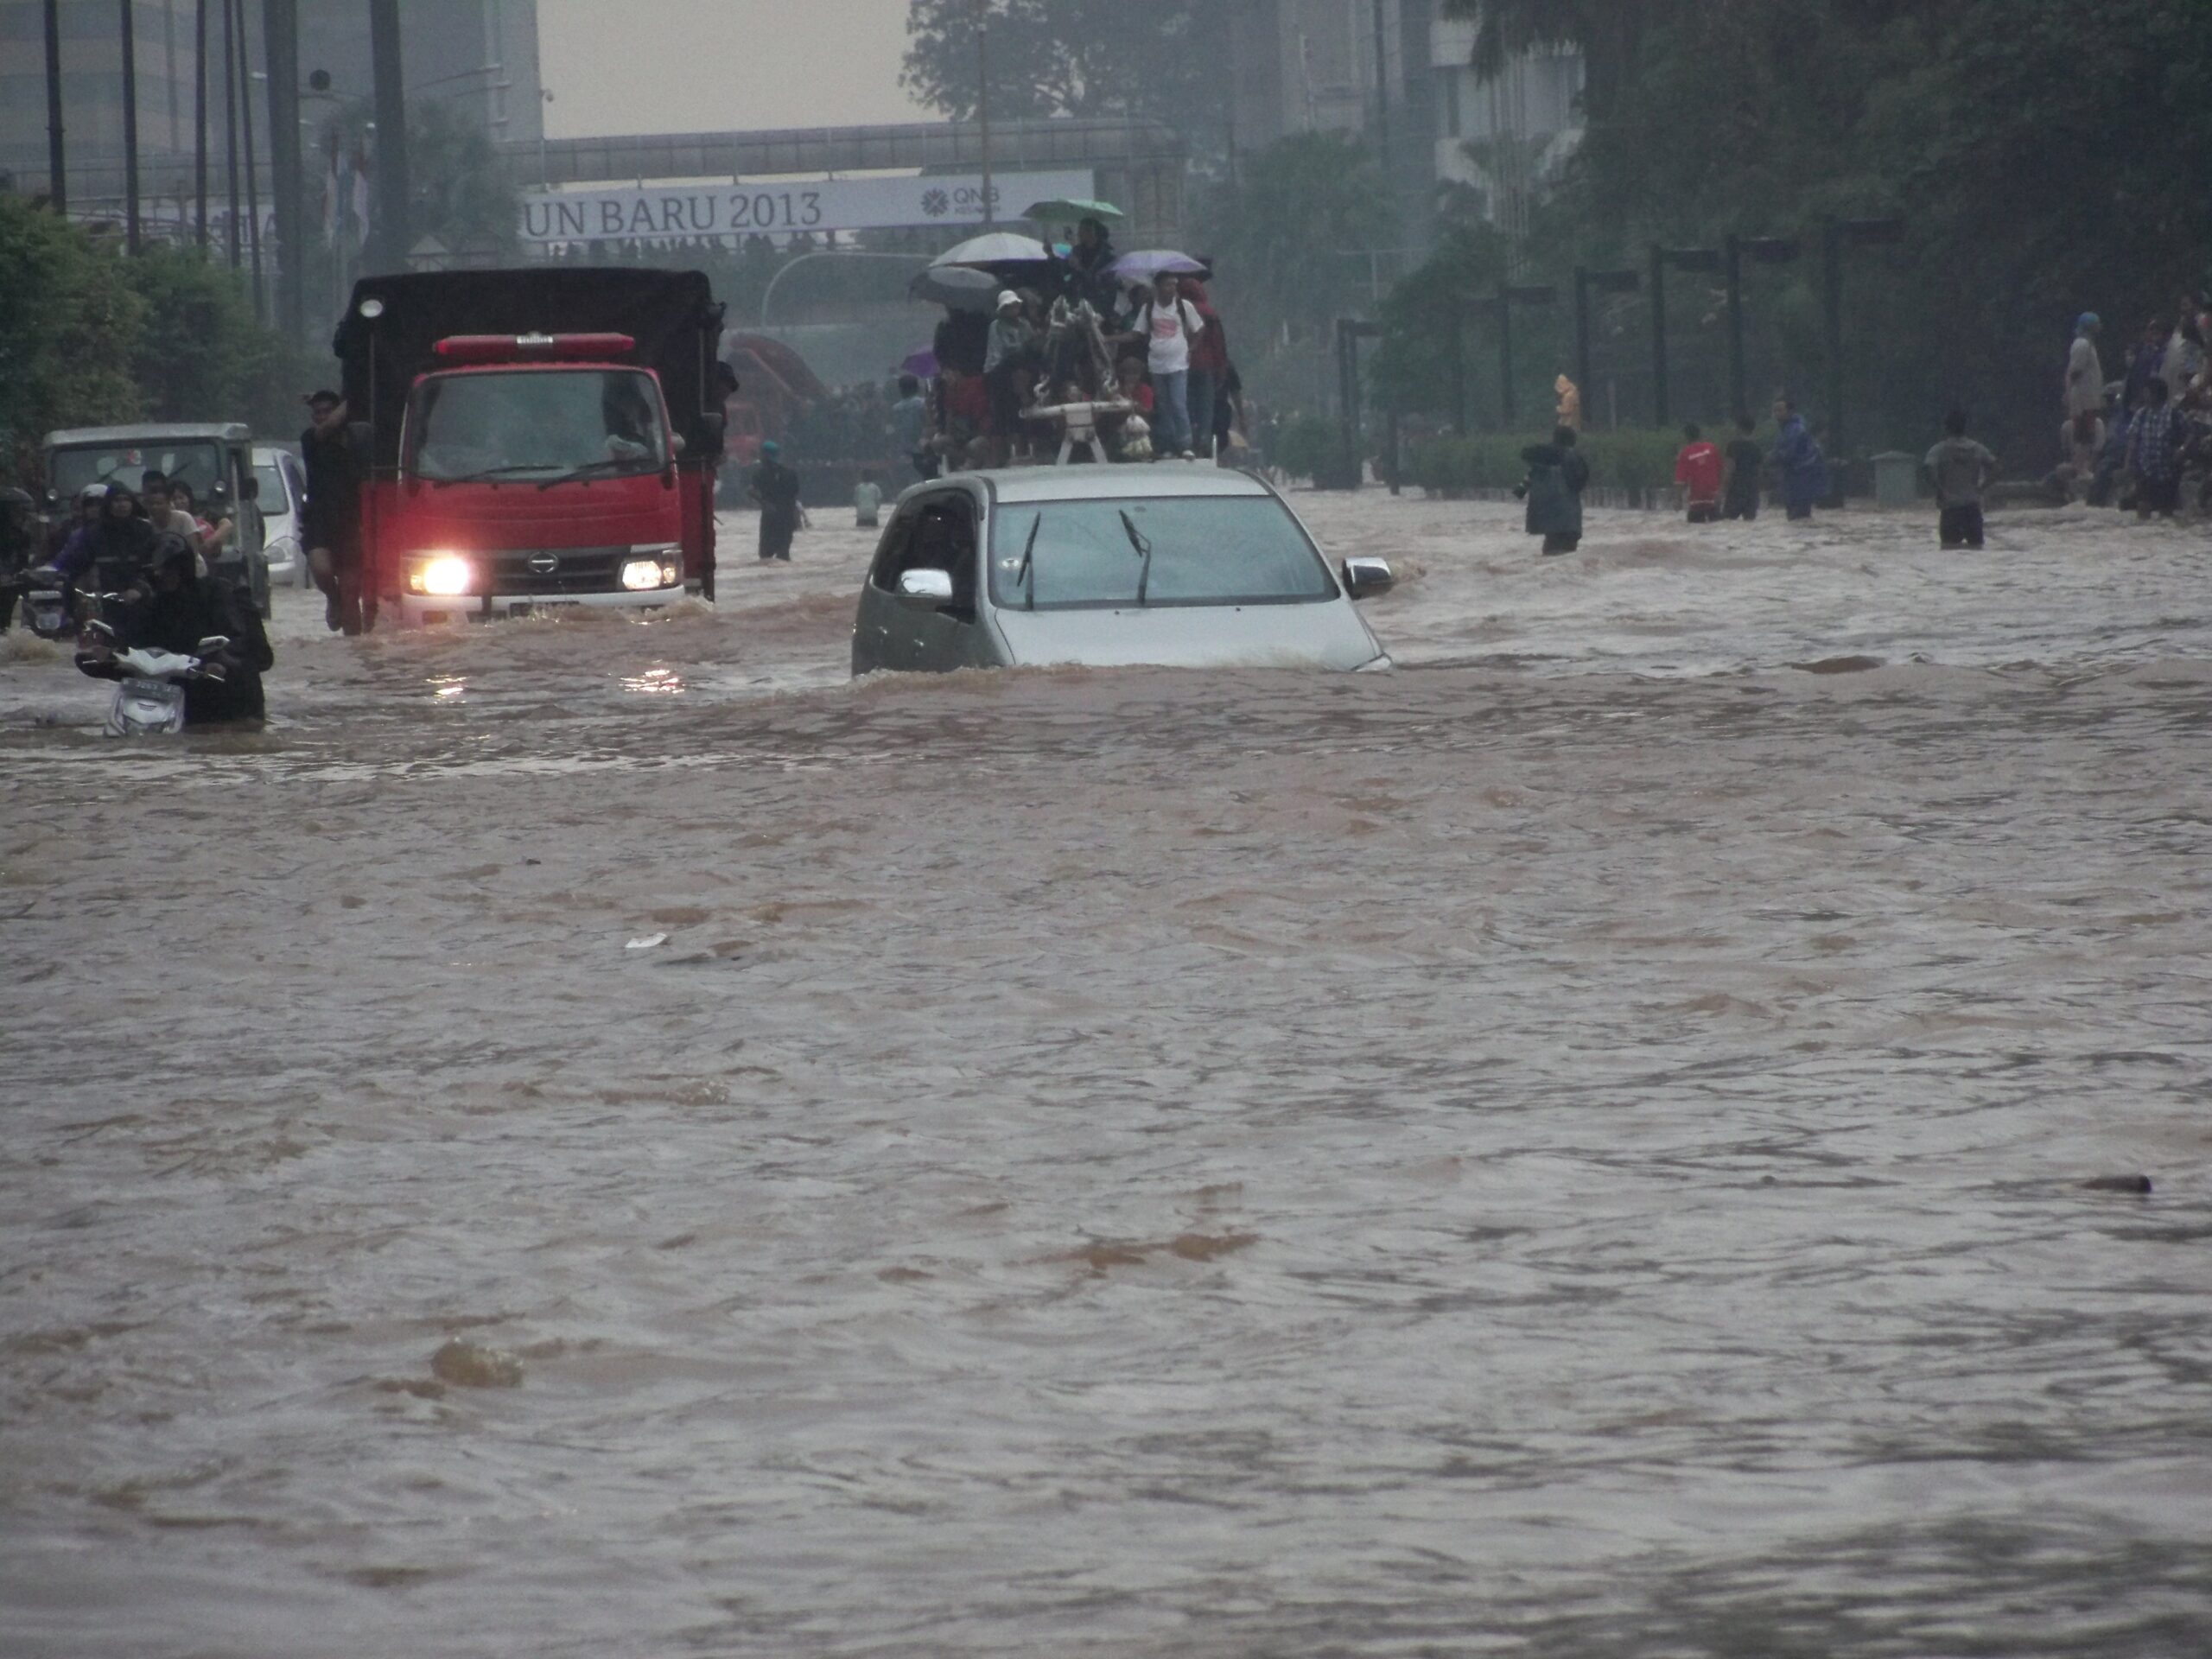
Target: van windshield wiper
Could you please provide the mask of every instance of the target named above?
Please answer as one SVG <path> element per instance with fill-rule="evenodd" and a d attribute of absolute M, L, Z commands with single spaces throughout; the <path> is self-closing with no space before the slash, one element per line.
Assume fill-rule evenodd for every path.
<path fill-rule="evenodd" d="M 1136 602 L 1141 608 L 1147 604 L 1148 584 L 1154 549 L 1151 542 L 1141 534 L 1126 510 L 1119 510 L 1118 513 L 1132 547 L 1139 552 L 1142 559 Z"/>
<path fill-rule="evenodd" d="M 1034 546 L 1041 528 L 1042 514 L 1040 510 L 1029 533 L 1016 577 L 1025 586 L 1026 597 L 1025 608 L 1033 612 L 1035 608 L 1035 600 L 1033 566 Z"/>

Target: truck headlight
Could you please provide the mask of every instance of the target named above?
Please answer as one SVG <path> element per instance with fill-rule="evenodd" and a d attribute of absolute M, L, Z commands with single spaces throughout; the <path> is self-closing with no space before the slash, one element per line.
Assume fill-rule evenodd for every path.
<path fill-rule="evenodd" d="M 467 594 L 473 585 L 474 573 L 467 561 L 449 553 L 430 556 L 410 572 L 409 586 L 414 592 L 432 596 L 455 596 Z"/>
<path fill-rule="evenodd" d="M 620 577 L 625 588 L 632 591 L 651 590 L 663 586 L 663 567 L 659 562 L 653 560 L 632 560 L 624 565 Z"/>

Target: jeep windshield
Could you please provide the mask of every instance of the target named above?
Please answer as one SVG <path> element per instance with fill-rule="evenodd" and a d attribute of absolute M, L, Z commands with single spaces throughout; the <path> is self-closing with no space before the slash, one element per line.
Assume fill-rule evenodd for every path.
<path fill-rule="evenodd" d="M 196 503 L 205 505 L 213 487 L 226 481 L 220 448 L 213 442 L 164 442 L 151 441 L 143 443 L 57 449 L 53 455 L 48 484 L 66 501 L 92 483 L 117 483 L 137 492 L 147 472 L 157 471 L 172 479 L 180 479 L 192 486 Z"/>
<path fill-rule="evenodd" d="M 1338 598 L 1339 590 L 1319 553 L 1289 512 L 1271 495 L 1194 498 L 1161 497 L 1001 505 L 994 516 L 991 569 L 993 601 L 1004 609 L 1215 606 L 1316 602 Z"/>
<path fill-rule="evenodd" d="M 669 439 L 657 389 L 651 377 L 635 371 L 531 370 L 511 372 L 475 372 L 433 377 L 415 389 L 406 421 L 410 475 L 435 484 L 496 480 L 542 483 L 655 473 L 668 464 Z"/>

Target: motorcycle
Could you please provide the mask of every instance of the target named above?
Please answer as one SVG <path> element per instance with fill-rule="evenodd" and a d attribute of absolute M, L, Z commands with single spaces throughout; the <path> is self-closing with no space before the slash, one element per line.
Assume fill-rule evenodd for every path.
<path fill-rule="evenodd" d="M 53 641 L 74 632 L 75 626 L 67 585 L 60 572 L 48 565 L 30 569 L 23 574 L 21 607 L 24 625 L 38 638 Z"/>
<path fill-rule="evenodd" d="M 221 658 L 232 643 L 226 636 L 212 636 L 200 640 L 194 657 L 147 648 L 117 650 L 118 638 L 110 625 L 97 620 L 86 624 L 84 636 L 107 647 L 104 653 L 80 652 L 77 661 L 81 671 L 95 677 L 117 679 L 117 695 L 104 728 L 106 735 L 122 737 L 173 734 L 185 729 L 188 685 L 194 680 L 222 681 L 227 677 Z"/>

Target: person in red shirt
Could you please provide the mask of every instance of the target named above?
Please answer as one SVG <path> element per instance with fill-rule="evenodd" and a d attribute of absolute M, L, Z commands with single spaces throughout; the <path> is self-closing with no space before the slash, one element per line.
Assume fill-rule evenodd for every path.
<path fill-rule="evenodd" d="M 1213 454 L 1217 410 L 1231 371 L 1224 327 L 1217 311 L 1212 308 L 1202 281 L 1196 276 L 1184 278 L 1179 291 L 1192 303 L 1205 327 L 1191 345 L 1188 405 L 1196 453 L 1203 458 Z"/>
<path fill-rule="evenodd" d="M 1682 491 L 1689 523 L 1696 524 L 1712 523 L 1718 519 L 1723 474 L 1723 458 L 1717 446 L 1704 439 L 1700 427 L 1694 423 L 1685 426 L 1686 444 L 1678 454 L 1675 477 L 1677 485 Z"/>

